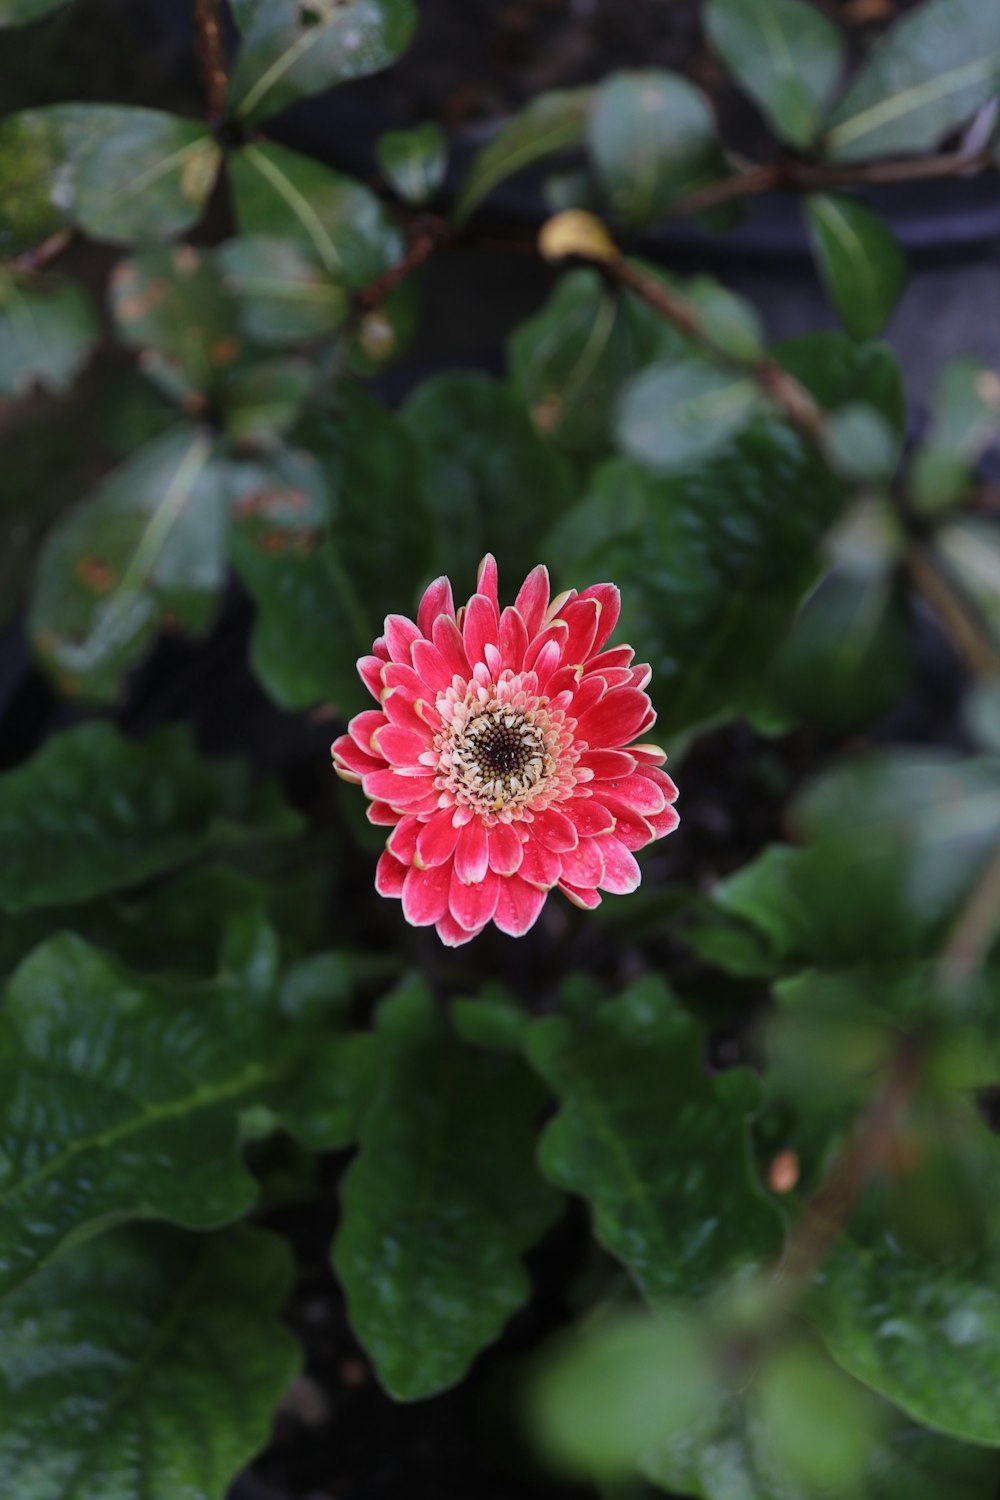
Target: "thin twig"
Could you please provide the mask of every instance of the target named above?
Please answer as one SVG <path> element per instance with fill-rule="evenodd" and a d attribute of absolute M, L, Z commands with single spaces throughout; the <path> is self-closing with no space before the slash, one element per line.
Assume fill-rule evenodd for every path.
<path fill-rule="evenodd" d="M 410 245 L 402 260 L 359 290 L 357 294 L 357 305 L 362 312 L 370 312 L 403 280 L 427 261 L 434 253 L 452 240 L 454 232 L 446 220 L 430 215 L 422 215 L 412 224 Z"/>
<path fill-rule="evenodd" d="M 988 627 L 974 604 L 951 577 L 930 548 L 920 541 L 911 541 L 906 554 L 906 566 L 915 585 L 930 606 L 955 651 L 973 676 L 982 677 L 1000 675 L 1000 654 Z"/>
<path fill-rule="evenodd" d="M 3 263 L 3 268 L 10 271 L 32 274 L 43 270 L 65 250 L 74 237 L 74 231 L 68 227 L 54 233 L 38 245 Z"/>
<path fill-rule="evenodd" d="M 1000 928 L 1000 842 L 998 844 L 952 928 L 938 962 L 938 982 L 948 995 L 961 992 L 981 969 L 993 946 Z"/>
<path fill-rule="evenodd" d="M 215 123 L 222 119 L 225 109 L 225 100 L 228 87 L 228 73 L 224 41 L 219 12 L 218 0 L 194 0 L 194 17 L 196 33 L 198 62 L 210 117 Z"/>

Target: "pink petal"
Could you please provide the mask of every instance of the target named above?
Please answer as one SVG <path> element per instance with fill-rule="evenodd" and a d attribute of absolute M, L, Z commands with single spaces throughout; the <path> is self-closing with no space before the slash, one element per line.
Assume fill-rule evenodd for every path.
<path fill-rule="evenodd" d="M 471 668 L 465 653 L 462 636 L 455 621 L 446 617 L 440 617 L 434 624 L 432 638 L 434 644 L 444 659 L 452 674 L 467 679 L 471 674 Z"/>
<path fill-rule="evenodd" d="M 422 825 L 415 816 L 404 816 L 387 839 L 387 848 L 405 867 L 413 863 L 413 857 L 416 849 L 418 833 Z"/>
<path fill-rule="evenodd" d="M 514 607 L 506 607 L 500 617 L 499 645 L 502 668 L 511 670 L 516 673 L 522 670 L 524 656 L 528 645 L 528 633 L 523 619 Z"/>
<path fill-rule="evenodd" d="M 563 813 L 552 807 L 536 813 L 530 826 L 532 837 L 557 854 L 570 851 L 577 847 L 579 839 L 575 826 Z"/>
<path fill-rule="evenodd" d="M 487 829 L 489 866 L 499 875 L 509 877 L 519 869 L 523 860 L 524 849 L 517 832 L 511 824 L 498 823 Z"/>
<path fill-rule="evenodd" d="M 389 661 L 389 652 L 384 637 L 379 637 L 374 641 L 372 649 L 374 655 L 384 663 Z"/>
<path fill-rule="evenodd" d="M 377 710 L 367 710 L 354 716 L 348 724 L 348 733 L 350 737 L 363 753 L 382 759 L 373 740 L 374 733 L 386 724 L 385 714 Z"/>
<path fill-rule="evenodd" d="M 604 875 L 599 883 L 602 889 L 610 893 L 622 895 L 634 892 L 639 886 L 641 879 L 641 872 L 633 855 L 615 835 L 608 835 L 593 841 L 600 846 L 604 864 Z"/>
<path fill-rule="evenodd" d="M 412 646 L 415 641 L 421 638 L 421 633 L 415 623 L 401 615 L 388 615 L 385 621 L 385 640 L 392 661 L 403 663 L 408 665 L 411 661 Z"/>
<path fill-rule="evenodd" d="M 373 772 L 365 776 L 362 783 L 365 794 L 370 798 L 383 800 L 396 807 L 404 807 L 416 812 L 415 804 L 423 800 L 433 788 L 431 774 L 411 776 L 403 775 L 393 768 Z"/>
<path fill-rule="evenodd" d="M 631 752 L 611 750 L 589 749 L 581 757 L 579 764 L 592 770 L 595 778 L 599 780 L 624 778 L 632 774 L 636 768 L 636 762 Z"/>
<path fill-rule="evenodd" d="M 496 909 L 501 883 L 501 878 L 489 869 L 479 882 L 472 884 L 465 883 L 459 878 L 457 863 L 452 870 L 448 901 L 448 909 L 460 927 L 467 931 L 479 931 L 492 918 Z"/>
<path fill-rule="evenodd" d="M 595 789 L 594 800 L 606 805 L 615 818 L 615 836 L 630 849 L 640 849 L 653 840 L 654 832 L 651 822 L 630 808 L 628 804 L 618 798 L 602 786 Z"/>
<path fill-rule="evenodd" d="M 450 860 L 455 850 L 460 830 L 454 824 L 451 809 L 435 813 L 429 820 L 422 824 L 416 842 L 416 850 L 419 862 L 428 867 L 435 867 Z"/>
<path fill-rule="evenodd" d="M 515 600 L 515 607 L 523 619 L 529 639 L 536 635 L 541 627 L 549 601 L 550 587 L 548 571 L 544 564 L 539 564 L 528 575 Z"/>
<path fill-rule="evenodd" d="M 495 557 L 488 552 L 480 563 L 477 572 L 477 592 L 490 600 L 499 614 L 498 595 L 498 571 Z"/>
<path fill-rule="evenodd" d="M 582 664 L 590 654 L 598 630 L 600 614 L 600 603 L 595 599 L 578 598 L 562 608 L 561 617 L 569 627 L 569 634 L 563 650 L 563 660 L 569 663 Z"/>
<path fill-rule="evenodd" d="M 333 743 L 331 750 L 336 771 L 343 777 L 358 780 L 375 770 L 384 768 L 384 762 L 360 750 L 351 737 L 345 734 L 341 736 Z"/>
<path fill-rule="evenodd" d="M 398 727 L 423 735 L 440 727 L 440 721 L 435 710 L 431 709 L 425 700 L 413 697 L 403 688 L 387 690 L 383 700 L 384 713 L 387 720 Z"/>
<path fill-rule="evenodd" d="M 615 748 L 628 742 L 646 725 L 651 711 L 648 696 L 634 688 L 619 688 L 608 694 L 597 704 L 578 719 L 577 736 L 592 745 L 606 748 Z"/>
<path fill-rule="evenodd" d="M 653 837 L 660 838 L 672 832 L 678 825 L 680 821 L 679 815 L 674 807 L 668 804 L 660 814 L 655 815 L 649 819 Z"/>
<path fill-rule="evenodd" d="M 541 632 L 531 639 L 524 658 L 524 671 L 536 670 L 536 664 L 544 648 L 551 642 L 555 642 L 558 648 L 557 663 L 561 664 L 563 657 L 563 648 L 569 636 L 569 628 L 565 621 L 557 618 Z"/>
<path fill-rule="evenodd" d="M 545 645 L 534 663 L 534 674 L 537 678 L 539 692 L 547 693 L 550 682 L 553 676 L 558 674 L 562 660 L 562 644 L 555 640 L 550 640 Z"/>
<path fill-rule="evenodd" d="M 450 687 L 455 674 L 442 654 L 429 640 L 421 640 L 414 643 L 412 657 L 414 669 L 423 682 L 431 697 L 436 697 L 438 693 Z"/>
<path fill-rule="evenodd" d="M 613 583 L 599 583 L 584 589 L 579 596 L 581 600 L 593 598 L 598 601 L 600 608 L 600 620 L 593 650 L 600 651 L 612 634 L 620 616 L 621 604 L 620 590 Z"/>
<path fill-rule="evenodd" d="M 600 905 L 602 898 L 596 889 L 578 889 L 565 882 L 559 882 L 559 888 L 572 903 L 583 909 L 594 909 Z"/>
<path fill-rule="evenodd" d="M 640 773 L 660 788 L 666 801 L 671 802 L 675 801 L 678 795 L 678 790 L 669 775 L 657 767 L 650 765 L 645 765 L 640 768 Z"/>
<path fill-rule="evenodd" d="M 602 676 L 584 676 L 579 681 L 574 694 L 571 712 L 578 721 L 606 696 L 606 685 Z"/>
<path fill-rule="evenodd" d="M 402 815 L 383 801 L 376 800 L 369 803 L 367 809 L 367 821 L 376 826 L 395 826 L 400 820 Z"/>
<path fill-rule="evenodd" d="M 376 867 L 375 890 L 384 897 L 397 898 L 401 896 L 408 868 L 386 850 L 380 856 Z"/>
<path fill-rule="evenodd" d="M 548 849 L 533 837 L 523 847 L 523 859 L 518 873 L 521 879 L 542 890 L 548 890 L 557 882 L 561 869 L 561 860 L 560 855 Z"/>
<path fill-rule="evenodd" d="M 632 685 L 641 690 L 644 690 L 650 682 L 652 677 L 652 667 L 648 664 L 640 664 L 630 668 L 630 674 Z"/>
<path fill-rule="evenodd" d="M 424 638 L 430 638 L 435 619 L 441 615 L 454 616 L 454 605 L 451 585 L 448 577 L 442 576 L 434 580 L 425 591 L 418 608 L 417 623 Z"/>
<path fill-rule="evenodd" d="M 475 931 L 467 931 L 460 927 L 449 912 L 445 912 L 436 925 L 436 929 L 441 942 L 446 946 L 454 948 L 469 942 L 478 935 L 482 928 Z"/>
<path fill-rule="evenodd" d="M 480 818 L 475 816 L 461 828 L 455 851 L 455 870 L 458 881 L 467 884 L 474 884 L 483 880 L 488 868 L 488 840 L 485 826 Z"/>
<path fill-rule="evenodd" d="M 364 684 L 376 701 L 380 701 L 383 684 L 382 673 L 384 663 L 378 656 L 370 655 L 359 659 L 357 665 L 358 672 Z"/>
<path fill-rule="evenodd" d="M 589 798 L 578 797 L 561 803 L 559 808 L 574 825 L 581 836 L 587 837 L 609 833 L 615 828 L 615 818 L 611 811 L 599 801 Z"/>
<path fill-rule="evenodd" d="M 448 894 L 452 868 L 447 865 L 427 869 L 411 866 L 407 872 L 402 889 L 403 910 L 406 920 L 413 926 L 433 926 L 443 915 L 448 908 Z"/>
<path fill-rule="evenodd" d="M 666 802 L 664 791 L 647 775 L 638 772 L 632 776 L 614 783 L 613 794 L 617 800 L 625 804 L 634 811 L 645 817 L 661 812 Z"/>
<path fill-rule="evenodd" d="M 411 728 L 405 728 L 392 724 L 388 724 L 376 732 L 374 738 L 378 751 L 391 766 L 400 767 L 410 767 L 418 764 L 419 758 L 430 746 L 430 737 L 426 730 L 422 734 Z"/>
<path fill-rule="evenodd" d="M 611 648 L 591 658 L 584 667 L 587 673 L 630 666 L 635 654 L 634 649 L 626 645 Z"/>
<path fill-rule="evenodd" d="M 497 647 L 499 639 L 499 618 L 495 605 L 484 595 L 475 593 L 469 601 L 463 627 L 463 642 L 466 656 L 473 667 L 485 660 L 485 652 L 487 644 Z"/>
<path fill-rule="evenodd" d="M 563 854 L 561 858 L 562 879 L 578 889 L 589 889 L 603 884 L 605 872 L 605 865 L 601 847 L 602 840 L 586 838 L 581 840 L 576 849 Z"/>
<path fill-rule="evenodd" d="M 629 746 L 629 753 L 638 760 L 658 767 L 667 760 L 666 752 L 658 745 L 646 743 Z"/>
<path fill-rule="evenodd" d="M 502 880 L 493 920 L 499 930 L 513 937 L 523 936 L 534 924 L 546 900 L 547 892 L 527 883 L 517 876 Z"/>

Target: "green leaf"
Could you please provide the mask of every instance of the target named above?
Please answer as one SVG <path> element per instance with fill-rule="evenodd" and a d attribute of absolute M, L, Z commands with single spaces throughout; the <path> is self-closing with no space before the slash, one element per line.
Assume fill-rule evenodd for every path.
<path fill-rule="evenodd" d="M 25 25 L 40 19 L 65 6 L 69 0 L 0 0 L 0 27 Z"/>
<path fill-rule="evenodd" d="M 519 1056 L 496 1051 L 473 1051 L 452 1039 L 422 983 L 414 982 L 382 1006 L 378 1020 L 381 1057 L 378 1088 L 361 1122 L 360 1152 L 343 1180 L 343 1220 L 335 1242 L 334 1264 L 346 1291 L 351 1324 L 374 1363 L 381 1383 L 399 1401 L 425 1397 L 458 1382 L 479 1350 L 494 1339 L 529 1292 L 521 1257 L 550 1223 L 559 1200 L 537 1175 L 534 1163 L 536 1124 L 545 1096 Z"/>
<path fill-rule="evenodd" d="M 285 0 L 268 0 L 268 4 L 245 7 L 242 39 L 229 89 L 229 106 L 242 120 L 253 121 L 268 117 L 300 99 L 325 91 L 331 86 L 380 71 L 394 62 L 408 47 L 419 16 L 411 0 Z"/>
<path fill-rule="evenodd" d="M 401 417 L 417 449 L 419 482 L 426 510 L 434 518 L 434 569 L 448 575 L 460 590 L 462 579 L 474 579 L 477 563 L 488 550 L 496 554 L 500 566 L 514 582 L 539 561 L 539 533 L 566 509 L 571 495 L 571 474 L 562 457 L 547 447 L 503 385 L 492 377 L 475 371 L 459 371 L 425 380 L 406 402 Z"/>
<path fill-rule="evenodd" d="M 116 700 L 126 673 L 141 658 L 161 628 L 174 625 L 197 634 L 210 628 L 225 577 L 226 515 L 211 463 L 214 441 L 208 430 L 185 425 L 153 440 L 111 474 L 52 530 L 39 560 L 29 612 L 29 627 L 34 647 L 64 692 L 104 703 Z"/>
<path fill-rule="evenodd" d="M 0 246 L 12 252 L 69 223 L 95 238 L 121 244 L 174 237 L 198 222 L 215 181 L 221 157 L 220 149 L 202 123 L 143 108 L 79 104 L 67 104 L 16 113 L 0 123 L 0 184 L 4 203 L 0 215 Z"/>
<path fill-rule="evenodd" d="M 914 637 L 904 597 L 892 578 L 883 573 L 861 573 L 841 568 L 832 570 L 805 602 L 769 669 L 769 689 L 779 708 L 794 718 L 838 733 L 857 729 L 879 718 L 899 700 L 909 683 L 915 666 Z"/>
<path fill-rule="evenodd" d="M 841 30 L 823 14 L 801 0 L 710 0 L 705 11 L 705 25 L 711 45 L 731 74 L 762 110 L 778 135 L 792 146 L 807 147 L 814 141 L 842 70 L 845 48 Z"/>
<path fill-rule="evenodd" d="M 863 341 L 880 334 L 892 313 L 906 283 L 908 270 L 906 258 L 884 220 L 859 200 L 844 195 L 810 195 L 806 201 L 806 218 L 810 239 L 820 276 L 843 324 L 852 336 Z"/>
<path fill-rule="evenodd" d="M 976 358 L 966 356 L 949 361 L 939 375 L 934 394 L 931 428 L 927 440 L 918 451 L 914 461 L 913 484 L 914 498 L 922 512 L 935 513 L 956 506 L 965 499 L 972 484 L 974 467 L 1000 430 L 1000 376 Z"/>
<path fill-rule="evenodd" d="M 421 205 L 434 196 L 444 182 L 447 165 L 447 138 L 439 126 L 430 122 L 408 130 L 386 131 L 376 141 L 376 157 L 380 170 L 394 191 L 408 204 Z"/>
<path fill-rule="evenodd" d="M 298 830 L 298 819 L 287 810 L 262 800 L 257 807 L 248 797 L 246 775 L 229 763 L 214 765 L 199 759 L 187 732 L 178 726 L 159 730 L 140 746 L 124 739 L 110 724 L 95 720 L 53 736 L 29 761 L 0 775 L 0 838 L 5 852 L 0 867 L 0 909 L 14 913 L 84 901 L 140 883 L 206 853 L 254 836 L 281 836 Z"/>
<path fill-rule="evenodd" d="M 230 374 L 223 391 L 225 432 L 235 445 L 269 450 L 294 425 L 313 389 L 316 374 L 306 359 L 270 358 L 242 361 Z"/>
<path fill-rule="evenodd" d="M 255 142 L 232 154 L 228 167 L 240 235 L 289 237 L 299 242 L 317 259 L 333 279 L 355 289 L 375 279 L 401 260 L 406 246 L 401 233 L 378 198 L 362 184 L 300 154 L 268 142 Z M 373 0 L 354 0 L 360 5 Z"/>
<path fill-rule="evenodd" d="M 648 225 L 664 215 L 671 204 L 719 175 L 720 153 L 713 114 L 705 95 L 677 73 L 650 71 L 613 74 L 597 88 L 587 130 L 589 150 L 608 201 L 618 217 L 631 225 Z"/>
<path fill-rule="evenodd" d="M 110 284 L 110 303 L 120 342 L 140 351 L 140 367 L 167 395 L 182 402 L 188 411 L 200 411 L 240 352 L 235 304 L 224 286 L 217 266 L 192 246 L 153 247 L 116 265 Z"/>
<path fill-rule="evenodd" d="M 264 345 L 282 348 L 320 339 L 335 332 L 348 314 L 348 300 L 344 287 L 334 280 L 316 258 L 312 248 L 293 238 L 253 234 L 226 242 L 217 253 L 226 285 L 237 299 L 239 324 L 244 335 Z"/>
<path fill-rule="evenodd" d="M 639 982 L 616 1000 L 572 1021 L 559 1016 L 538 1022 L 528 1035 L 529 1058 L 558 1095 L 563 1108 L 544 1134 L 539 1156 L 544 1173 L 561 1188 L 583 1195 L 594 1208 L 596 1237 L 627 1266 L 647 1298 L 697 1297 L 725 1275 L 765 1262 L 781 1246 L 780 1222 L 751 1177 L 748 1159 L 746 1117 L 755 1097 L 750 1074 L 709 1077 L 704 1064 L 704 1038 L 658 979 Z"/>
<path fill-rule="evenodd" d="M 546 92 L 535 98 L 510 120 L 476 156 L 465 180 L 454 211 L 456 220 L 461 222 L 505 179 L 546 156 L 582 145 L 585 134 L 587 114 L 594 93 L 589 87 Z"/>
<path fill-rule="evenodd" d="M 361 388 L 345 384 L 338 388 L 335 408 L 329 417 L 310 416 L 294 434 L 308 452 L 294 460 L 243 469 L 237 490 L 233 562 L 259 610 L 251 648 L 252 666 L 269 694 L 284 707 L 298 709 L 326 701 L 353 709 L 368 701 L 354 668 L 357 657 L 369 653 L 386 614 L 406 609 L 426 571 L 432 530 L 415 484 L 416 456 L 401 423 Z M 378 518 L 390 515 L 393 524 L 383 526 Z"/>
<path fill-rule="evenodd" d="M 854 402 L 829 415 L 824 424 L 820 440 L 823 453 L 832 470 L 848 483 L 861 486 L 883 484 L 891 479 L 899 454 L 898 439 L 889 423 L 882 414 L 864 403 Z"/>
<path fill-rule="evenodd" d="M 909 15 L 901 17 L 874 50 L 850 89 L 830 116 L 826 136 L 827 151 L 835 160 L 862 160 L 897 154 L 914 154 L 930 150 L 989 101 L 1000 85 L 1000 11 L 977 0 L 928 0 Z"/>
<path fill-rule="evenodd" d="M 657 474 L 687 470 L 711 457 L 747 426 L 761 402 L 760 390 L 750 374 L 734 373 L 694 356 L 651 365 L 628 382 L 621 393 L 616 420 L 618 440 L 624 452 Z"/>
<path fill-rule="evenodd" d="M 623 382 L 653 358 L 682 348 L 681 339 L 632 296 L 612 290 L 596 271 L 581 268 L 563 275 L 543 308 L 516 328 L 508 341 L 507 354 L 512 386 L 527 407 L 537 431 L 567 452 L 590 456 L 604 452 L 612 445 L 613 407 Z"/>
<path fill-rule="evenodd" d="M 906 434 L 906 400 L 902 373 L 898 361 L 885 344 L 870 344 L 860 347 L 845 335 L 837 333 L 818 333 L 797 338 L 776 346 L 773 352 L 783 366 L 805 385 L 823 408 L 831 412 L 856 401 L 869 406 L 884 417 L 896 434 L 900 451 Z"/>
<path fill-rule="evenodd" d="M 967 516 L 950 522 L 936 533 L 935 545 L 948 571 L 974 602 L 995 638 L 1000 642 L 1000 525 L 987 517 Z"/>
<path fill-rule="evenodd" d="M 86 362 L 98 338 L 98 326 L 89 298 L 80 286 L 56 279 L 19 278 L 0 269 L 0 397 L 22 398 L 38 386 L 58 394 L 70 386 Z"/>
<path fill-rule="evenodd" d="M 19 1500 L 65 1500 L 84 1494 L 126 1500 L 177 1500 L 181 1494 L 205 1500 L 222 1500 L 231 1479 L 268 1440 L 274 1408 L 298 1371 L 301 1354 L 278 1315 L 291 1287 L 294 1266 L 287 1245 L 271 1233 L 243 1228 L 207 1238 L 147 1225 L 118 1231 L 96 1243 L 78 1247 L 1 1306 L 0 1313 L 0 1379 L 4 1416 L 0 1437 L 0 1486 Z"/>

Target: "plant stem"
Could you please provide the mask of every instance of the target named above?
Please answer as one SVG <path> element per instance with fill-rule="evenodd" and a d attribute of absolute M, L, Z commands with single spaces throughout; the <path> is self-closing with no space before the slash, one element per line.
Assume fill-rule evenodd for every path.
<path fill-rule="evenodd" d="M 370 312 L 404 279 L 428 260 L 432 254 L 451 241 L 455 233 L 447 221 L 438 217 L 424 214 L 418 217 L 412 224 L 410 244 L 402 260 L 359 290 L 356 303 L 362 313 Z"/>
<path fill-rule="evenodd" d="M 209 113 L 212 121 L 217 122 L 223 118 L 228 81 L 228 73 L 224 42 L 219 13 L 218 0 L 194 0 L 194 18 L 196 33 L 198 62 Z"/>

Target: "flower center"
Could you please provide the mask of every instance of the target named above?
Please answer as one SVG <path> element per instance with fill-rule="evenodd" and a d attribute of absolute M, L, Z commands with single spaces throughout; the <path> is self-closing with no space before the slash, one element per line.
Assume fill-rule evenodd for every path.
<path fill-rule="evenodd" d="M 552 758 L 547 754 L 542 732 L 525 715 L 504 705 L 495 705 L 481 711 L 469 719 L 453 750 L 453 763 L 468 786 L 494 800 L 501 799 L 504 804 L 539 782 L 553 769 Z"/>

